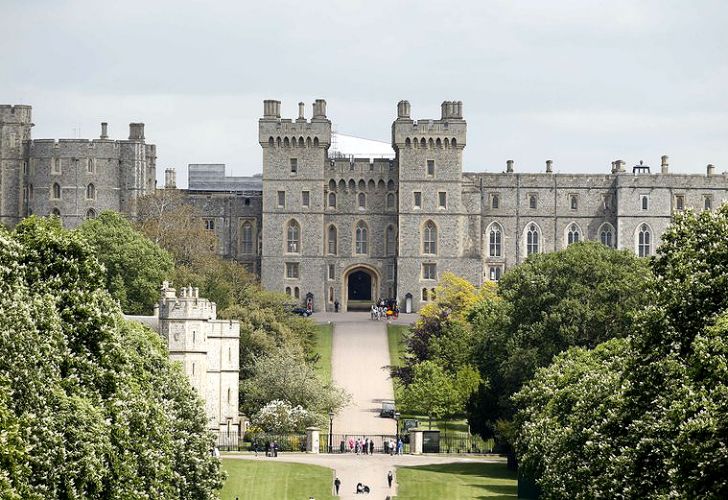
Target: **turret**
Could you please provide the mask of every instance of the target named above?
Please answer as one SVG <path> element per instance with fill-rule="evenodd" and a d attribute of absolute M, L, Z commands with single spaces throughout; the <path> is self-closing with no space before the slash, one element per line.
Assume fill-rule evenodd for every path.
<path fill-rule="evenodd" d="M 23 190 L 24 183 L 23 178 L 27 159 L 26 152 L 26 143 L 30 140 L 31 120 L 31 107 L 22 105 L 0 105 L 0 222 L 9 226 L 15 226 L 27 212 L 27 198 Z"/>

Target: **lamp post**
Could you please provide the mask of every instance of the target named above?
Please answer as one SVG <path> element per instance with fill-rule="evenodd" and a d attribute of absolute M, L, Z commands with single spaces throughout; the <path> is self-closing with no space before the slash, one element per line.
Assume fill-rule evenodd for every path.
<path fill-rule="evenodd" d="M 397 440 L 399 440 L 399 423 L 400 414 L 399 412 L 395 412 L 394 416 L 396 423 L 396 432 Z"/>
<path fill-rule="evenodd" d="M 332 433 L 333 427 L 333 420 L 334 414 L 331 410 L 328 415 L 329 415 L 330 424 L 329 427 L 328 451 L 328 452 L 332 454 L 332 449 L 333 437 Z"/>

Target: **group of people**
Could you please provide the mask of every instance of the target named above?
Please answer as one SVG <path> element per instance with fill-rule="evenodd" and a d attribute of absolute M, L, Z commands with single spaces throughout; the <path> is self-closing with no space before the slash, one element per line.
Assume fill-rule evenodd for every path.
<path fill-rule="evenodd" d="M 379 320 L 383 318 L 390 319 L 397 319 L 399 315 L 400 309 L 396 302 L 390 301 L 389 303 L 383 299 L 379 299 L 376 304 L 372 304 L 370 313 L 372 320 Z"/>
<path fill-rule="evenodd" d="M 397 443 L 392 439 L 384 441 L 384 452 L 392 455 L 396 454 L 401 455 L 403 454 L 403 450 L 404 444 L 401 438 L 398 438 Z"/>
<path fill-rule="evenodd" d="M 360 482 L 356 486 L 356 494 L 366 494 L 370 493 L 370 487 Z M 335 495 L 338 496 L 341 485 L 341 480 L 336 476 L 334 483 Z M 387 473 L 387 479 L 388 487 L 391 488 L 393 482 L 394 476 L 391 470 Z M 391 497 L 387 496 L 387 500 Z"/>
<path fill-rule="evenodd" d="M 357 438 L 349 437 L 347 445 L 348 443 L 349 452 L 354 452 L 358 455 L 359 454 L 374 454 L 374 440 L 367 438 Z M 344 451 L 344 443 L 342 440 L 342 451 Z"/>

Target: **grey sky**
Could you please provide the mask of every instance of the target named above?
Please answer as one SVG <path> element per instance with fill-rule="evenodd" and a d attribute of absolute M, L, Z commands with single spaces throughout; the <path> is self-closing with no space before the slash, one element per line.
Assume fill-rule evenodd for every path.
<path fill-rule="evenodd" d="M 517 171 L 541 171 L 548 157 L 561 172 L 608 172 L 612 159 L 624 159 L 629 167 L 640 160 L 658 167 L 660 154 L 670 154 L 672 171 L 704 173 L 706 163 L 716 163 L 718 171 L 728 170 L 728 2 L 714 1 L 449 1 L 237 1 L 127 0 L 118 2 L 45 0 L 0 0 L 1 103 L 33 105 L 36 138 L 73 137 L 76 128 L 84 138 L 98 136 L 99 121 L 109 121 L 111 136 L 126 138 L 130 121 L 145 121 L 147 141 L 158 144 L 160 181 L 165 167 L 176 167 L 181 178 L 188 162 L 225 162 L 231 175 L 251 174 L 260 171 L 261 154 L 257 141 L 257 119 L 262 113 L 262 99 L 282 99 L 284 116 L 295 117 L 297 101 L 307 102 L 306 116 L 315 97 L 328 100 L 328 115 L 341 133 L 388 141 L 398 99 L 409 99 L 414 118 L 438 118 L 442 100 L 462 100 L 469 130 L 464 169 L 471 171 L 501 171 L 509 158 L 515 159 Z"/>

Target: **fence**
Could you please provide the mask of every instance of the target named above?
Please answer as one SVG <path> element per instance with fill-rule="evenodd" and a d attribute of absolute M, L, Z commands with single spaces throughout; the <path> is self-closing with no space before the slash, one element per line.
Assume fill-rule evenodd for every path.
<path fill-rule="evenodd" d="M 449 453 L 464 454 L 473 453 L 477 454 L 486 453 L 492 453 L 493 449 L 493 441 L 489 440 L 485 441 L 481 438 L 477 436 L 467 435 L 445 435 L 441 433 L 439 437 L 439 453 Z"/>
<path fill-rule="evenodd" d="M 397 436 L 393 435 L 344 434 L 321 434 L 319 444 L 319 449 L 320 453 L 357 453 L 356 440 L 364 441 L 368 440 L 372 443 L 366 451 L 361 448 L 360 453 L 384 454 L 391 454 L 396 453 Z M 403 453 L 409 453 L 409 444 L 403 442 Z M 331 449 L 329 452 L 329 445 L 331 445 Z M 328 440 L 331 436 L 331 441 Z"/>
<path fill-rule="evenodd" d="M 217 432 L 216 445 L 220 451 L 248 451 L 269 452 L 274 443 L 278 452 L 298 452 L 305 451 L 306 446 L 306 438 L 305 434 L 288 434 L 284 435 L 258 434 L 253 436 L 247 441 L 240 437 L 235 433 Z"/>

